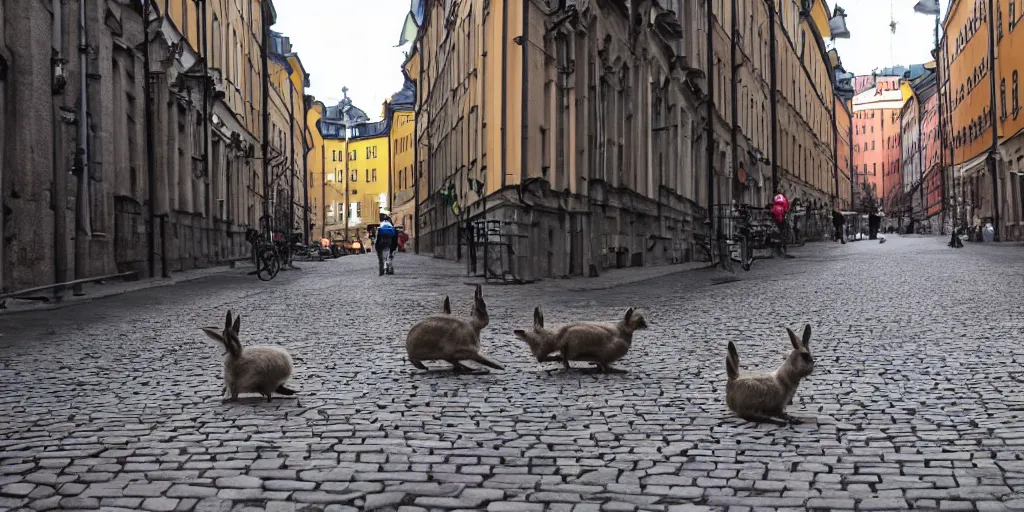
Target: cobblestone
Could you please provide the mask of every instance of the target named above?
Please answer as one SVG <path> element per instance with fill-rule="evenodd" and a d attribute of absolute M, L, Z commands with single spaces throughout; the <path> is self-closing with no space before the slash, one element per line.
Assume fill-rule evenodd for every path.
<path fill-rule="evenodd" d="M 472 290 L 461 265 L 403 254 L 396 259 L 397 275 L 379 279 L 372 254 L 306 265 L 263 284 L 242 271 L 217 273 L 200 280 L 70 305 L 57 310 L 0 315 L 0 409 L 0 508 L 226 512 L 258 510 L 485 510 L 496 511 L 875 510 L 924 509 L 992 511 L 1024 509 L 1024 363 L 1018 348 L 1024 307 L 1017 276 L 1024 274 L 1019 248 L 973 244 L 954 252 L 936 238 L 890 237 L 887 243 L 813 244 L 793 250 L 797 259 L 757 261 L 752 271 L 723 282 L 720 270 L 646 271 L 635 275 L 657 279 L 630 283 L 626 271 L 617 272 L 612 286 L 557 280 L 523 287 L 484 285 L 491 321 L 481 336 L 482 352 L 507 366 L 484 376 L 414 371 L 404 359 L 404 334 L 416 320 L 440 310 L 441 297 L 449 294 L 456 315 L 468 315 Z M 630 373 L 604 376 L 536 361 L 510 331 L 529 327 L 537 304 L 551 325 L 578 319 L 613 320 L 630 305 L 644 308 L 650 328 L 637 333 L 632 349 L 618 365 Z M 801 386 L 789 411 L 804 421 L 794 426 L 755 425 L 735 418 L 724 406 L 724 358 L 726 342 L 736 342 L 744 369 L 772 369 L 789 350 L 783 327 L 799 328 L 811 322 L 817 369 Z M 221 403 L 221 349 L 202 337 L 199 326 L 216 325 L 228 307 L 242 315 L 242 343 L 285 345 L 295 358 L 294 396 Z"/>

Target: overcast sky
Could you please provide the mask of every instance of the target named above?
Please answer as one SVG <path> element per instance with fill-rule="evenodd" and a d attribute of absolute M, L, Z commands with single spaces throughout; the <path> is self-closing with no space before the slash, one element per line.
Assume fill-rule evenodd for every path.
<path fill-rule="evenodd" d="M 279 0 L 274 3 L 279 18 L 273 29 L 289 37 L 310 76 L 310 88 L 308 92 L 327 105 L 334 105 L 342 98 L 342 87 L 349 87 L 348 96 L 375 121 L 380 118 L 382 103 L 403 86 L 401 67 L 408 44 L 403 48 L 396 48 L 404 20 L 410 9 L 410 0 Z"/>
<path fill-rule="evenodd" d="M 278 21 L 273 28 L 289 37 L 311 77 L 310 93 L 330 106 L 342 97 L 341 88 L 347 86 L 352 100 L 373 119 L 379 119 L 382 102 L 401 89 L 403 82 L 400 67 L 408 47 L 396 48 L 402 25 L 410 7 L 410 0 L 277 0 Z M 929 53 L 933 46 L 934 17 L 918 14 L 912 10 L 917 0 L 839 0 L 839 5 L 846 10 L 851 40 L 837 40 L 835 44 L 847 70 L 859 74 L 868 74 L 875 68 L 922 63 L 932 60 Z M 896 34 L 890 32 L 890 12 L 897 22 Z M 947 0 L 939 0 L 944 16 Z M 835 7 L 835 0 L 829 0 L 830 9 Z"/>
<path fill-rule="evenodd" d="M 873 69 L 899 65 L 921 64 L 932 60 L 930 53 L 934 46 L 934 29 L 935 17 L 916 13 L 912 10 L 918 0 L 838 0 L 838 4 L 847 11 L 846 23 L 851 35 L 850 39 L 842 40 L 837 39 L 835 44 L 846 70 L 858 75 L 870 74 Z M 897 23 L 895 35 L 891 32 L 889 24 L 893 17 Z M 945 16 L 947 0 L 939 0 L 940 8 Z M 837 0 L 828 0 L 830 8 L 835 7 Z"/>

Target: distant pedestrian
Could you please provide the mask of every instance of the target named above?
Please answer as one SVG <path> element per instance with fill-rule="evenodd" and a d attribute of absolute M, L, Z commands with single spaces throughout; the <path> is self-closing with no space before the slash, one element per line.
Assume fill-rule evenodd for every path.
<path fill-rule="evenodd" d="M 392 246 L 397 244 L 397 234 L 394 226 L 389 216 L 385 214 L 381 214 L 380 224 L 376 233 L 376 239 L 374 245 L 374 250 L 376 251 L 379 264 L 379 276 L 385 275 L 385 258 L 393 255 L 392 250 Z M 393 271 L 389 268 L 389 273 Z"/>
<path fill-rule="evenodd" d="M 960 237 L 962 230 L 960 229 L 953 229 L 950 241 L 947 245 L 953 248 L 963 248 L 963 243 Z"/>
<path fill-rule="evenodd" d="M 832 210 L 832 221 L 834 228 L 834 241 L 836 240 L 841 241 L 843 245 L 846 243 L 843 230 L 846 219 L 837 208 Z"/>

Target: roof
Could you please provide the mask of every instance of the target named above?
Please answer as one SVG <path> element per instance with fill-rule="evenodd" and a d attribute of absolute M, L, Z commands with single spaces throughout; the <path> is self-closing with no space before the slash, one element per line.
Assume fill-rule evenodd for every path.
<path fill-rule="evenodd" d="M 911 87 L 921 103 L 923 103 L 937 92 L 937 82 L 935 73 L 930 72 L 911 82 Z"/>
<path fill-rule="evenodd" d="M 388 101 L 388 103 L 393 110 L 411 110 L 415 108 L 416 96 L 416 92 L 415 85 L 409 77 L 404 77 L 406 78 L 402 89 L 393 94 Z"/>

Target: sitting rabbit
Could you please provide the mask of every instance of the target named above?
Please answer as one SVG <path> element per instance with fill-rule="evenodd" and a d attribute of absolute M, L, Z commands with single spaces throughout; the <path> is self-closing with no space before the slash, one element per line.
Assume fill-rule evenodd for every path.
<path fill-rule="evenodd" d="M 790 423 L 799 423 L 799 420 L 785 413 L 786 406 L 790 404 L 801 380 L 812 374 L 814 367 L 814 360 L 810 352 L 809 345 L 811 334 L 811 326 L 806 324 L 801 341 L 791 329 L 787 329 L 793 349 L 785 361 L 775 371 L 768 373 L 752 373 L 740 375 L 739 356 L 734 344 L 729 342 L 726 363 L 727 376 L 726 393 L 726 402 L 729 409 L 745 420 L 758 422 L 762 421 L 780 424 L 786 424 L 772 418 L 780 418 Z"/>
<path fill-rule="evenodd" d="M 284 395 L 294 395 L 295 391 L 283 386 L 290 377 L 293 369 L 292 359 L 287 351 L 280 347 L 260 346 L 243 348 L 238 336 L 240 327 L 240 316 L 235 318 L 232 325 L 232 311 L 228 310 L 224 328 L 222 332 L 213 327 L 202 327 L 203 332 L 210 338 L 222 344 L 226 350 L 224 366 L 225 393 L 230 392 L 230 401 L 237 400 L 239 393 L 256 392 L 266 397 L 269 403 L 274 392 Z"/>
<path fill-rule="evenodd" d="M 447 298 L 443 307 L 444 314 L 431 316 L 421 321 L 412 327 L 407 336 L 406 345 L 409 362 L 418 369 L 427 370 L 422 360 L 444 360 L 451 364 L 456 372 L 471 371 L 469 367 L 462 364 L 462 360 L 470 360 L 497 369 L 503 369 L 502 365 L 492 361 L 480 354 L 480 333 L 489 323 L 489 318 L 482 294 L 482 286 L 476 285 L 471 320 L 465 320 L 450 316 L 450 304 Z"/>
<path fill-rule="evenodd" d="M 555 332 L 553 341 L 536 333 L 550 332 L 536 329 L 538 319 L 542 328 L 543 318 L 539 315 L 539 309 L 535 311 L 535 340 L 548 339 L 543 347 L 534 351 L 539 361 L 557 360 L 550 357 L 548 350 L 561 352 L 561 360 L 566 369 L 571 368 L 569 361 L 588 361 L 595 364 L 602 373 L 625 373 L 627 371 L 610 367 L 610 364 L 622 358 L 631 347 L 633 334 L 636 330 L 648 328 L 644 315 L 630 307 L 622 320 L 617 323 L 577 322 L 563 326 Z M 548 352 L 539 356 L 538 352 Z"/>

